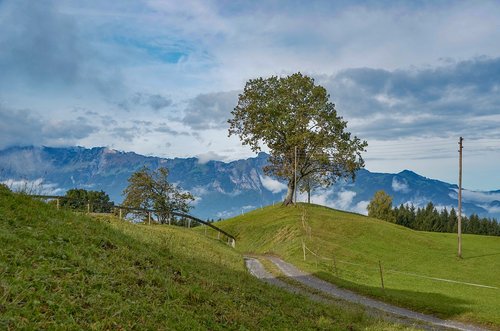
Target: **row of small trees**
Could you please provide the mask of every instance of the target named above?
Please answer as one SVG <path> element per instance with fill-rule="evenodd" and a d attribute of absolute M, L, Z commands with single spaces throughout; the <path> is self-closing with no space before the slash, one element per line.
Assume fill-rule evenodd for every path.
<path fill-rule="evenodd" d="M 60 201 L 61 206 L 69 208 L 75 210 L 84 211 L 91 207 L 92 212 L 103 213 L 108 213 L 112 212 L 115 203 L 111 201 L 109 195 L 102 191 L 88 191 L 84 189 L 70 189 Z"/>
<path fill-rule="evenodd" d="M 458 221 L 457 213 L 453 207 L 449 210 L 445 208 L 438 210 L 431 201 L 424 208 L 416 207 L 411 204 L 402 204 L 398 207 L 392 208 L 392 198 L 383 191 L 377 191 L 368 206 L 368 216 L 395 223 L 410 228 L 422 231 L 443 232 L 456 233 Z M 462 216 L 462 232 L 472 234 L 489 235 L 500 236 L 500 225 L 495 219 L 489 218 L 482 218 L 475 214 L 468 216 Z"/>
<path fill-rule="evenodd" d="M 181 218 L 174 218 L 172 212 L 188 213 L 191 208 L 190 203 L 195 200 L 191 193 L 183 191 L 180 187 L 172 184 L 168 182 L 168 168 L 162 167 L 154 171 L 144 167 L 132 174 L 128 181 L 128 185 L 123 192 L 125 198 L 122 206 L 133 209 L 124 213 L 131 213 L 136 218 L 144 220 L 148 220 L 151 216 L 155 218 L 157 222 L 163 224 L 167 223 L 175 225 L 188 225 L 189 220 Z M 94 191 L 82 189 L 70 189 L 59 202 L 61 206 L 74 210 L 85 211 L 89 209 L 93 212 L 102 213 L 111 213 L 115 207 L 108 194 L 103 191 Z M 152 214 L 144 210 L 155 210 Z M 192 226 L 198 225 L 195 221 Z"/>
<path fill-rule="evenodd" d="M 394 208 L 395 223 L 402 225 L 418 230 L 438 232 L 449 232 L 456 233 L 458 221 L 457 214 L 453 206 L 449 212 L 446 207 L 439 212 L 430 201 L 425 208 L 416 208 L 413 206 L 404 205 Z M 462 233 L 500 236 L 500 225 L 495 219 L 480 217 L 476 214 L 462 217 Z"/>

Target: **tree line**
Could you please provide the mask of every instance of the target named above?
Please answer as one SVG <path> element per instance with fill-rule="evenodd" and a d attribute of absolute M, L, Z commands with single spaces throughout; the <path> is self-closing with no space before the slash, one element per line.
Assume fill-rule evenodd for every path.
<path fill-rule="evenodd" d="M 188 225 L 192 227 L 200 225 L 199 223 L 182 217 L 174 217 L 173 212 L 188 213 L 192 207 L 190 204 L 194 199 L 191 193 L 182 190 L 179 186 L 169 183 L 168 178 L 169 172 L 167 168 L 163 167 L 153 170 L 143 167 L 132 174 L 128 180 L 129 183 L 123 192 L 124 200 L 122 206 L 130 208 L 132 210 L 125 210 L 125 215 L 132 214 L 135 220 L 140 220 L 146 222 L 150 220 L 162 224 L 166 224 L 184 226 Z M 59 202 L 61 207 L 79 211 L 89 211 L 97 213 L 110 213 L 115 212 L 117 207 L 110 199 L 109 195 L 103 191 L 91 191 L 77 188 L 68 190 L 65 195 Z M 151 213 L 144 210 L 155 210 Z"/>
<path fill-rule="evenodd" d="M 82 211 L 86 211 L 89 207 L 93 212 L 100 213 L 111 213 L 114 207 L 114 202 L 110 200 L 109 195 L 103 191 L 96 191 L 81 189 L 71 189 L 66 192 L 65 196 L 61 199 L 60 203 L 61 207 L 65 207 L 73 210 Z"/>
<path fill-rule="evenodd" d="M 392 208 L 392 198 L 383 191 L 377 191 L 368 206 L 368 216 L 391 222 L 416 230 L 423 231 L 457 233 L 458 219 L 457 212 L 453 207 L 449 210 L 445 208 L 438 210 L 434 204 L 430 202 L 424 207 L 416 207 L 412 204 L 402 204 L 398 207 Z M 469 216 L 462 215 L 462 233 L 485 235 L 500 236 L 500 224 L 496 219 L 492 218 L 481 217 L 476 214 L 472 214 Z"/>

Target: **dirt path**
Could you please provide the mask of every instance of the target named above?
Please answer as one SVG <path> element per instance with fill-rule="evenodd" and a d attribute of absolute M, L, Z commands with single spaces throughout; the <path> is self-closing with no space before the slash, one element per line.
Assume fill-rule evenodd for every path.
<path fill-rule="evenodd" d="M 399 322 L 401 318 L 421 322 L 432 326 L 432 329 L 449 329 L 477 331 L 485 330 L 478 327 L 457 322 L 437 318 L 433 316 L 420 313 L 388 304 L 380 301 L 365 297 L 347 290 L 338 288 L 334 285 L 302 271 L 290 264 L 276 257 L 266 256 L 266 258 L 276 265 L 286 277 L 289 277 L 305 285 L 329 296 L 365 306 L 373 310 L 386 313 L 397 318 Z M 299 289 L 278 279 L 266 270 L 258 260 L 251 258 L 245 258 L 246 264 L 248 269 L 252 275 L 269 283 L 286 289 L 293 292 L 303 294 L 304 290 Z M 422 328 L 428 329 L 427 326 Z M 394 320 L 392 317 L 388 319 Z"/>
<path fill-rule="evenodd" d="M 277 278 L 265 269 L 261 262 L 254 258 L 249 257 L 245 257 L 245 263 L 247 268 L 252 275 L 261 280 L 267 283 L 284 289 L 290 292 L 297 294 L 301 294 L 306 296 L 315 301 L 326 302 L 327 300 L 317 295 L 315 295 L 303 289 L 295 287 Z"/>

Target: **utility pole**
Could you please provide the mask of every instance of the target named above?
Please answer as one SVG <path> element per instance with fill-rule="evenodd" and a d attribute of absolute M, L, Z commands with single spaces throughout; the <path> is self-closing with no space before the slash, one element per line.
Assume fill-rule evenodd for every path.
<path fill-rule="evenodd" d="M 295 162 L 294 171 L 294 202 L 296 205 L 297 201 L 297 146 L 295 146 L 294 158 Z"/>
<path fill-rule="evenodd" d="M 461 227 L 462 209 L 462 157 L 463 143 L 463 139 L 464 138 L 460 137 L 459 142 L 459 180 L 458 201 L 458 257 L 461 258 L 462 256 L 462 231 Z"/>

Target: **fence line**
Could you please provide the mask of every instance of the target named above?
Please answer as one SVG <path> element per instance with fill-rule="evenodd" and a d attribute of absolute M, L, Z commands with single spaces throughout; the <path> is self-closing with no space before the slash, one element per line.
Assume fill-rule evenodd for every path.
<path fill-rule="evenodd" d="M 236 243 L 236 238 L 232 235 L 208 222 L 202 220 L 198 218 L 188 214 L 176 212 L 171 212 L 172 215 L 189 219 L 205 225 L 212 228 L 218 232 L 218 238 L 220 241 L 220 235 L 221 233 L 228 238 L 228 244 L 234 248 Z M 151 213 L 158 214 L 156 210 L 153 209 L 137 208 L 128 207 L 120 205 L 113 205 L 112 208 L 119 209 L 119 214 L 120 220 L 122 217 L 122 210 L 133 211 L 140 211 L 148 213 L 149 225 L 150 221 Z M 57 207 L 59 210 L 60 204 L 60 200 L 76 200 L 64 196 L 46 195 L 28 195 L 34 198 L 49 199 L 53 199 L 57 200 Z M 87 210 L 90 214 L 90 205 L 91 207 L 90 200 L 87 205 Z M 107 214 L 112 214 L 111 212 Z"/>
<path fill-rule="evenodd" d="M 391 269 L 384 269 L 384 272 L 388 272 L 406 275 L 416 277 L 445 282 L 465 285 L 484 288 L 495 289 L 499 289 L 498 287 L 494 286 L 479 284 L 448 279 L 429 276 L 423 275 L 407 272 Z M 379 271 L 381 267 L 374 267 L 370 265 L 357 263 L 346 261 L 339 260 L 332 258 L 324 257 L 317 254 L 311 250 L 303 242 L 303 248 L 308 251 L 315 256 L 320 259 L 331 261 L 338 262 L 345 264 L 353 265 L 363 267 L 367 267 L 375 271 Z"/>

